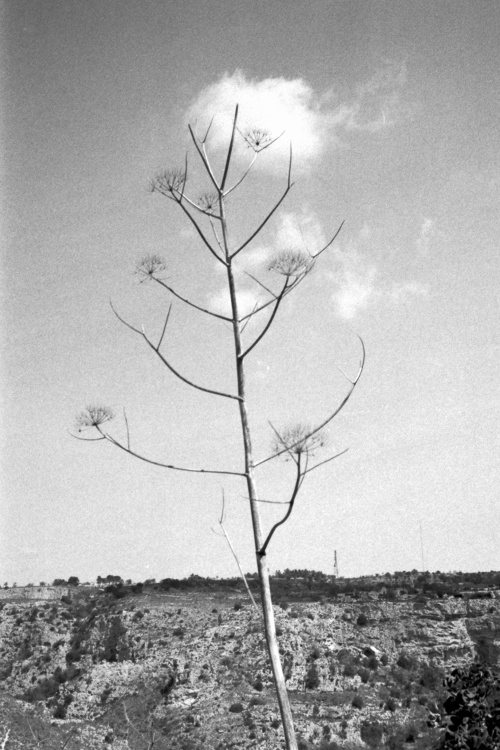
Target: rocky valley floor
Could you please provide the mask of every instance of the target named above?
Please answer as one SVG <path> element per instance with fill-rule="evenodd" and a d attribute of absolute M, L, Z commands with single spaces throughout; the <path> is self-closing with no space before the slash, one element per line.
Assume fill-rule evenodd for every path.
<path fill-rule="evenodd" d="M 176 593 L 155 591 L 118 598 L 97 589 L 78 588 L 61 600 L 2 600 L 0 615 L 0 749 L 21 748 L 93 748 L 177 750 L 273 749 L 285 747 L 270 673 L 260 614 L 241 593 L 194 591 Z M 301 748 L 319 747 L 328 750 L 343 747 L 431 748 L 439 735 L 438 721 L 443 675 L 455 667 L 473 662 L 479 656 L 491 664 L 498 664 L 500 649 L 500 602 L 496 599 L 469 602 L 454 598 L 425 600 L 409 597 L 395 603 L 371 599 L 354 601 L 284 602 L 275 608 L 281 654 Z"/>

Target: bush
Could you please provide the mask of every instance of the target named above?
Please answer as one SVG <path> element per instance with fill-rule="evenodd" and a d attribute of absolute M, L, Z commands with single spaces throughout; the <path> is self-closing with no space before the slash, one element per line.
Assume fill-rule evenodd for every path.
<path fill-rule="evenodd" d="M 403 651 L 402 651 L 399 656 L 397 661 L 397 665 L 403 669 L 410 671 L 416 667 L 418 663 L 416 659 L 410 655 Z"/>
<path fill-rule="evenodd" d="M 388 711 L 393 712 L 395 711 L 397 707 L 397 703 L 395 699 L 391 696 L 386 702 L 384 706 L 384 710 Z"/>
<path fill-rule="evenodd" d="M 363 668 L 362 668 L 358 670 L 358 675 L 360 676 L 362 683 L 366 684 L 369 681 L 370 673 L 367 669 Z"/>
<path fill-rule="evenodd" d="M 419 682 L 421 686 L 429 690 L 436 691 L 443 683 L 443 674 L 441 669 L 434 664 L 423 665 Z"/>
<path fill-rule="evenodd" d="M 305 680 L 304 684 L 306 689 L 313 690 L 319 686 L 320 682 L 319 674 L 315 663 L 313 663 L 306 674 Z"/>
<path fill-rule="evenodd" d="M 266 700 L 260 697 L 255 696 L 250 699 L 249 705 L 252 706 L 266 705 Z"/>
<path fill-rule="evenodd" d="M 354 662 L 348 662 L 344 667 L 343 671 L 343 675 L 347 677 L 354 677 L 357 673 L 357 668 Z"/>
<path fill-rule="evenodd" d="M 368 623 L 368 619 L 365 613 L 360 613 L 356 621 L 357 625 L 361 627 L 365 627 Z"/>
<path fill-rule="evenodd" d="M 380 745 L 383 735 L 383 726 L 376 720 L 374 721 L 365 721 L 361 724 L 360 733 L 361 738 L 369 747 L 376 748 Z"/>
<path fill-rule="evenodd" d="M 353 699 L 351 704 L 353 708 L 360 709 L 364 708 L 364 701 L 361 695 L 357 694 L 356 694 Z"/>
<path fill-rule="evenodd" d="M 228 710 L 232 713 L 240 713 L 244 710 L 243 706 L 240 702 L 236 702 L 231 705 Z"/>

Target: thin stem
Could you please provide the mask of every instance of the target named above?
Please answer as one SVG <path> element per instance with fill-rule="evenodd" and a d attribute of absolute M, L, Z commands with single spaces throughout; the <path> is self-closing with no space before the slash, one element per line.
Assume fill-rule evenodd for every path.
<path fill-rule="evenodd" d="M 210 178 L 219 195 L 221 194 L 221 190 L 219 185 L 212 171 L 210 164 L 206 155 L 203 141 L 203 150 L 199 147 L 198 141 L 190 124 L 188 127 L 192 140 Z M 206 135 L 208 135 L 208 130 Z"/>
<path fill-rule="evenodd" d="M 312 471 L 317 468 L 339 457 L 340 456 L 345 454 L 349 449 L 350 448 L 346 448 L 338 453 L 320 462 L 319 462 L 313 466 L 304 470 L 303 475 L 304 476 Z"/>
<path fill-rule="evenodd" d="M 271 539 L 278 527 L 286 522 L 291 514 L 297 494 L 300 488 L 302 478 L 301 465 L 301 457 L 300 453 L 295 461 L 297 469 L 297 473 L 295 482 L 290 501 L 288 510 L 284 517 L 273 526 L 260 550 L 258 552 L 259 557 L 265 556 L 267 547 Z"/>
<path fill-rule="evenodd" d="M 200 306 L 186 298 L 181 295 L 177 292 L 170 286 L 162 280 L 158 278 L 153 276 L 154 281 L 155 281 L 166 289 L 170 292 L 177 298 L 182 301 L 186 304 L 200 311 L 209 315 L 223 320 L 231 323 L 231 318 L 214 312 Z"/>
<path fill-rule="evenodd" d="M 117 318 L 127 327 L 142 337 L 150 347 L 170 371 L 180 380 L 190 386 L 200 391 L 227 398 L 236 400 L 240 400 L 240 396 L 219 391 L 201 386 L 195 383 L 178 372 L 163 355 L 148 337 L 143 329 L 139 330 L 126 321 L 118 314 L 111 301 L 110 302 L 111 307 Z"/>
<path fill-rule="evenodd" d="M 255 152 L 253 157 L 250 163 L 240 179 L 230 188 L 224 192 L 224 197 L 226 197 L 237 188 L 239 187 L 250 171 L 258 156 L 258 152 Z"/>
<path fill-rule="evenodd" d="M 170 303 L 166 317 L 162 332 L 157 346 L 156 349 L 158 351 L 161 345 L 168 323 L 172 306 Z"/>
<path fill-rule="evenodd" d="M 330 247 L 337 237 L 342 229 L 345 222 L 345 220 L 342 222 L 330 241 L 320 250 L 316 253 L 312 255 L 313 260 L 321 254 L 329 247 Z"/>
<path fill-rule="evenodd" d="M 201 469 L 177 466 L 156 461 L 144 456 L 122 444 L 122 443 L 108 433 L 104 433 L 99 427 L 95 428 L 100 432 L 104 439 L 129 454 L 149 464 L 163 468 L 184 472 L 191 473 L 214 474 L 246 477 L 246 473 L 227 470 L 217 470 Z"/>
<path fill-rule="evenodd" d="M 124 407 L 123 411 L 124 415 L 124 419 L 126 427 L 127 437 L 127 449 L 130 450 L 130 434 L 129 425 L 125 409 Z"/>
<path fill-rule="evenodd" d="M 280 304 L 283 298 L 288 285 L 288 277 L 285 282 L 284 286 L 281 292 L 277 298 L 275 302 L 275 306 L 264 328 L 251 345 L 241 354 L 241 358 L 246 357 L 261 340 L 269 329 L 272 324 Z"/>
<path fill-rule="evenodd" d="M 290 145 L 290 159 L 289 164 L 287 186 L 281 197 L 254 232 L 250 236 L 238 249 L 234 251 L 230 257 L 233 258 L 241 252 L 261 231 L 268 221 L 279 207 L 284 200 L 293 185 L 291 181 L 292 149 Z"/>
<path fill-rule="evenodd" d="M 218 261 L 224 265 L 227 265 L 226 261 L 218 255 L 206 238 L 202 231 L 197 222 L 188 210 L 184 205 L 182 201 L 182 196 L 178 199 L 176 198 L 174 199 L 182 209 L 191 222 L 195 228 L 198 234 L 208 249 L 211 253 Z"/>
<path fill-rule="evenodd" d="M 239 105 L 237 104 L 235 108 L 232 131 L 224 170 L 223 175 L 220 186 L 220 192 L 223 193 L 228 174 L 234 143 L 236 127 Z"/>
<path fill-rule="evenodd" d="M 365 349 L 363 341 L 359 335 L 358 335 L 362 348 L 362 357 L 357 375 L 353 381 L 350 381 L 351 387 L 339 406 L 321 423 L 307 434 L 302 436 L 296 443 L 285 448 L 253 464 L 253 469 L 281 455 L 286 452 L 288 452 L 301 442 L 311 437 L 326 426 L 343 408 L 352 394 L 363 371 L 365 360 Z"/>

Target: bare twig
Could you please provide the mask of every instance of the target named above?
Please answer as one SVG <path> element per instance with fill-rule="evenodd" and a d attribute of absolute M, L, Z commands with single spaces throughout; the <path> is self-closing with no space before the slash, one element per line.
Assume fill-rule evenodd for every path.
<path fill-rule="evenodd" d="M 98 428 L 103 438 L 127 453 L 143 461 L 152 465 L 177 471 L 191 473 L 214 474 L 246 477 L 246 473 L 227 470 L 217 470 L 190 468 L 178 466 L 171 464 L 167 464 L 150 459 L 129 448 L 108 433 L 105 433 Z"/>
<path fill-rule="evenodd" d="M 313 429 L 306 437 L 307 438 L 311 437 L 326 426 L 340 412 L 347 402 L 352 394 L 362 374 L 364 366 L 366 353 L 363 341 L 359 335 L 358 335 L 362 348 L 362 356 L 358 372 L 354 380 L 350 381 L 351 386 L 345 397 L 329 416 Z M 289 446 L 259 461 L 253 463 L 253 469 L 287 452 L 295 446 Z M 297 441 L 296 446 L 301 442 Z"/>
<path fill-rule="evenodd" d="M 232 554 L 234 558 L 250 599 L 251 599 L 253 605 L 256 609 L 259 614 L 260 611 L 253 596 L 248 583 L 245 575 L 242 569 L 237 555 L 235 551 L 226 529 L 224 525 L 225 505 L 225 496 L 223 491 L 223 496 L 221 516 L 219 520 L 219 525 L 222 530 Z"/>
<path fill-rule="evenodd" d="M 145 333 L 144 329 L 140 330 L 136 328 L 121 317 L 114 307 L 110 300 L 110 305 L 117 318 L 127 327 L 142 337 L 165 365 L 178 379 L 197 390 L 211 394 L 239 401 L 241 400 L 241 396 L 233 394 L 230 394 L 201 386 L 195 383 L 178 372 L 158 349 L 159 345 L 155 346 Z"/>
<path fill-rule="evenodd" d="M 286 279 L 283 287 L 280 293 L 276 299 L 274 308 L 264 328 L 256 338 L 251 345 L 248 346 L 246 350 L 241 353 L 241 358 L 246 357 L 261 340 L 269 329 L 272 324 L 281 302 L 285 294 L 286 290 L 288 286 L 288 279 Z"/>
<path fill-rule="evenodd" d="M 233 258 L 241 252 L 260 232 L 282 203 L 293 185 L 291 181 L 292 151 L 291 143 L 290 146 L 290 154 L 288 174 L 287 187 L 280 198 L 258 227 L 243 244 L 238 247 L 238 249 L 233 252 L 230 257 Z"/>
<path fill-rule="evenodd" d="M 170 292 L 177 298 L 193 308 L 205 313 L 209 315 L 228 322 L 232 322 L 230 317 L 222 315 L 209 310 L 194 303 L 181 295 L 173 289 L 170 285 L 166 284 L 163 280 L 153 277 L 154 281 L 155 281 L 166 289 Z"/>

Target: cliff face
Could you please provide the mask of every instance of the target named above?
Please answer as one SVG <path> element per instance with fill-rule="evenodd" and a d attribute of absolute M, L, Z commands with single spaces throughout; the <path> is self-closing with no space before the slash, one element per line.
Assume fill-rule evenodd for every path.
<path fill-rule="evenodd" d="M 125 729 L 129 738 L 140 721 L 159 726 L 157 747 L 182 748 L 182 735 L 188 733 L 192 748 L 215 747 L 225 738 L 239 748 L 280 747 L 281 731 L 259 614 L 249 604 L 241 607 L 225 595 L 200 592 L 183 595 L 151 595 L 115 601 L 100 593 L 91 598 L 77 593 L 72 600 L 38 603 L 7 602 L 0 613 L 0 689 L 30 706 L 39 701 L 45 712 L 85 729 L 88 750 L 112 739 L 114 748 L 123 747 Z M 492 600 L 474 602 L 474 609 L 461 599 L 430 601 L 310 603 L 275 609 L 282 658 L 298 731 L 304 736 L 318 739 L 317 733 L 344 741 L 359 741 L 362 724 L 375 715 L 402 724 L 412 716 L 425 720 L 444 671 L 470 663 L 478 656 L 497 666 L 500 662 L 500 606 Z M 164 729 L 180 723 L 185 729 Z"/>

